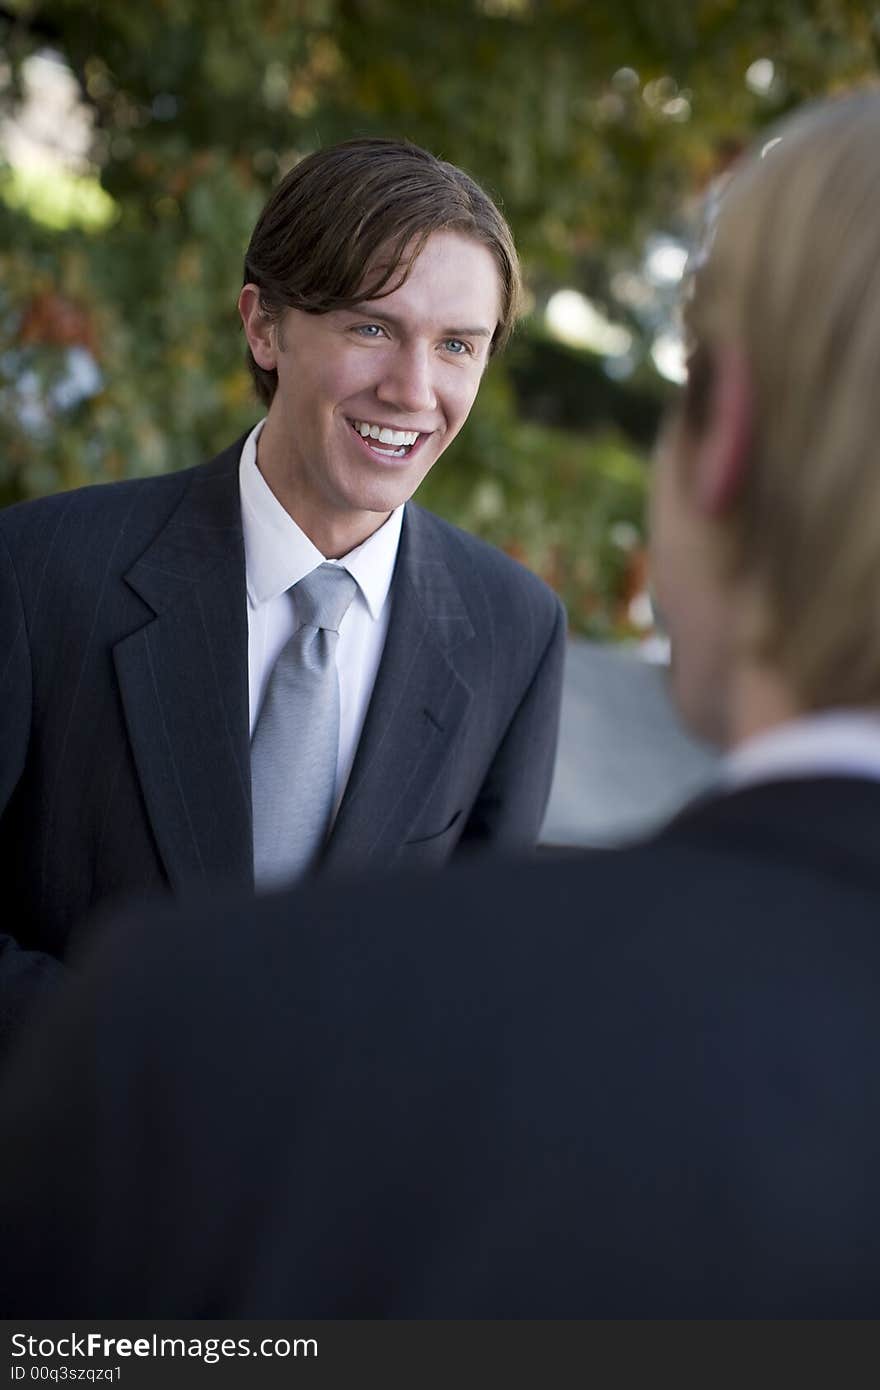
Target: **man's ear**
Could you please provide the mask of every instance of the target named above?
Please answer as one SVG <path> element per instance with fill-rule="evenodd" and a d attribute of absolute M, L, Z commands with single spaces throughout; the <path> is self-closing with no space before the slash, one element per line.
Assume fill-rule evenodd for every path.
<path fill-rule="evenodd" d="M 693 478 L 694 501 L 701 512 L 708 517 L 721 517 L 735 501 L 745 480 L 753 432 L 753 393 L 745 356 L 731 344 L 714 349 L 708 404 L 696 453 Z"/>
<path fill-rule="evenodd" d="M 238 307 L 249 347 L 257 365 L 265 370 L 274 370 L 277 366 L 277 337 L 275 325 L 261 309 L 259 288 L 254 283 L 248 283 L 243 287 L 238 300 Z"/>

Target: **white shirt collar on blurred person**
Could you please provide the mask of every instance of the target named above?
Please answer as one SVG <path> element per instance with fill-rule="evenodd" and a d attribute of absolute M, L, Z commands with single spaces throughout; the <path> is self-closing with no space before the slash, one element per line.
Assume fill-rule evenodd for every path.
<path fill-rule="evenodd" d="M 863 709 L 843 710 L 838 709 L 819 712 L 791 721 L 748 739 L 723 758 L 720 769 L 721 782 L 728 788 L 775 780 L 814 775 L 833 775 L 865 777 L 880 780 L 880 711 Z"/>

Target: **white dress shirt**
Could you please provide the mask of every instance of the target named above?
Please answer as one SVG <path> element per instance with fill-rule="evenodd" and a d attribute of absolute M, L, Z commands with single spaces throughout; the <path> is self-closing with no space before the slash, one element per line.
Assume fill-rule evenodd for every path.
<path fill-rule="evenodd" d="M 858 776 L 880 780 L 880 712 L 857 709 L 850 710 L 834 709 L 813 714 L 790 721 L 746 740 L 724 758 L 721 767 L 722 784 L 729 788 L 780 779 L 816 775 Z"/>
<path fill-rule="evenodd" d="M 246 572 L 248 635 L 250 731 L 254 729 L 270 674 L 281 650 L 296 630 L 295 599 L 286 591 L 326 560 L 276 498 L 257 467 L 257 440 L 263 424 L 262 420 L 247 437 L 241 454 L 239 476 Z M 391 607 L 391 584 L 400 538 L 403 508 L 399 506 L 373 535 L 338 561 L 356 580 L 357 592 L 340 625 L 336 656 L 340 696 L 340 718 L 334 810 L 335 815 L 348 781 L 385 642 Z"/>

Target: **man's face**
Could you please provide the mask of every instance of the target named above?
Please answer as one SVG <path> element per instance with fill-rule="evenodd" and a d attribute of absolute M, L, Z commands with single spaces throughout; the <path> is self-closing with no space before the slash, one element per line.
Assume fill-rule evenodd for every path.
<path fill-rule="evenodd" d="M 404 282 L 386 296 L 355 308 L 314 315 L 289 308 L 275 332 L 275 362 L 279 380 L 260 447 L 260 460 L 272 488 L 318 545 L 322 522 L 341 534 L 349 527 L 354 535 L 369 534 L 387 513 L 409 498 L 464 424 L 476 396 L 500 313 L 501 287 L 496 261 L 486 245 L 454 231 L 432 233 Z"/>

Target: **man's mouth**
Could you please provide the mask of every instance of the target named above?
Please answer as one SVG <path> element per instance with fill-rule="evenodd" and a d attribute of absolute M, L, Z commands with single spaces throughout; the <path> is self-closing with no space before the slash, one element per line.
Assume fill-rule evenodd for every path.
<path fill-rule="evenodd" d="M 423 436 L 420 431 L 404 430 L 396 430 L 391 427 L 367 421 L 351 420 L 349 423 L 373 454 L 387 458 L 404 458 L 415 448 Z"/>

